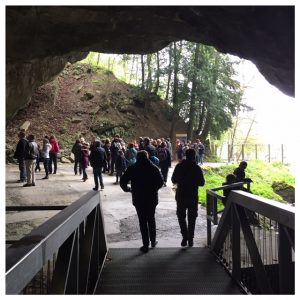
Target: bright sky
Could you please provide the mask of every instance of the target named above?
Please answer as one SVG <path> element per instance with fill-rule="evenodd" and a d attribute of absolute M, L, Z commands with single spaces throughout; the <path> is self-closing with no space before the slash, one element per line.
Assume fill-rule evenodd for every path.
<path fill-rule="evenodd" d="M 256 122 L 253 127 L 253 132 L 260 136 L 266 143 L 294 143 L 297 137 L 296 130 L 297 127 L 296 122 L 299 117 L 299 102 L 294 98 L 287 96 L 275 87 L 268 83 L 265 78 L 261 75 L 256 67 L 252 62 L 244 60 L 244 61 L 238 68 L 241 79 L 248 88 L 246 89 L 244 97 L 247 104 L 256 110 L 251 114 L 256 116 Z"/>

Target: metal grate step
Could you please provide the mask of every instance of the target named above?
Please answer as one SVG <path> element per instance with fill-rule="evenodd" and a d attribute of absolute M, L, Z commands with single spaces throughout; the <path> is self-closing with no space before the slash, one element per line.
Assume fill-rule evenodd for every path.
<path fill-rule="evenodd" d="M 242 292 L 214 257 L 207 248 L 198 248 L 197 247 L 184 249 L 178 248 L 158 248 L 150 249 L 148 253 L 144 254 L 135 248 L 114 248 L 109 250 L 108 256 L 96 289 L 95 294 L 117 294 L 121 295 L 128 294 L 153 295 L 166 295 L 170 294 L 183 295 L 204 294 L 208 295 L 231 294 L 242 294 Z"/>

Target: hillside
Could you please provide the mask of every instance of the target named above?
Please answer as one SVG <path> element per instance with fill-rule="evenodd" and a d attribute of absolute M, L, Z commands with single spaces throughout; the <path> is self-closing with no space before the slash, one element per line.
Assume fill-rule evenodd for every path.
<path fill-rule="evenodd" d="M 57 136 L 64 151 L 68 153 L 76 138 L 83 136 L 89 141 L 95 136 L 102 138 L 111 137 L 118 134 L 128 141 L 142 136 L 159 137 L 168 137 L 170 132 L 172 108 L 156 95 L 147 93 L 135 87 L 119 81 L 112 73 L 98 69 L 92 69 L 89 65 L 78 64 L 67 64 L 64 70 L 51 82 L 40 87 L 32 97 L 31 102 L 24 108 L 7 124 L 6 133 L 7 158 L 10 156 L 18 140 L 17 136 L 20 127 L 26 120 L 31 123 L 26 133 L 32 133 L 36 136 L 36 140 L 41 143 L 44 136 L 53 134 Z M 175 126 L 177 132 L 186 132 L 186 125 L 179 116 Z"/>

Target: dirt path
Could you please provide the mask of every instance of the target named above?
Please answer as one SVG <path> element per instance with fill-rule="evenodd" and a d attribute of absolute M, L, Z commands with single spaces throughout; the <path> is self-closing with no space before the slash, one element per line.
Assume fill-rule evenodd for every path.
<path fill-rule="evenodd" d="M 43 171 L 36 173 L 36 187 L 22 187 L 22 184 L 17 182 L 19 175 L 18 166 L 14 164 L 6 165 L 6 205 L 69 205 L 78 199 L 84 194 L 94 187 L 92 169 L 88 169 L 88 174 L 89 178 L 86 182 L 82 182 L 80 176 L 75 176 L 73 172 L 73 165 L 69 164 L 58 164 L 58 171 L 56 175 L 51 175 L 49 180 L 44 180 L 40 179 L 45 175 Z M 141 246 L 141 236 L 139 230 L 138 219 L 134 208 L 131 202 L 131 194 L 123 192 L 119 186 L 114 184 L 115 178 L 104 174 L 104 178 L 105 190 L 100 192 L 104 214 L 105 228 L 109 247 L 137 247 Z M 158 246 L 163 247 L 176 247 L 180 246 L 181 236 L 176 215 L 176 206 L 170 178 L 167 183 L 167 187 L 160 189 L 159 194 L 159 204 L 156 211 L 157 233 Z M 11 212 L 6 214 L 6 239 L 19 239 L 52 216 L 58 211 L 37 212 Z M 195 234 L 195 246 L 203 246 L 206 241 L 206 226 L 205 209 L 199 207 L 199 216 L 197 219 Z M 170 177 L 174 169 L 172 167 L 169 174 Z"/>

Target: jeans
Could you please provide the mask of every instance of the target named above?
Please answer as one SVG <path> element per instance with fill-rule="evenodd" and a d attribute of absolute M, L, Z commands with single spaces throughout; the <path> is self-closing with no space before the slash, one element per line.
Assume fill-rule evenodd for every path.
<path fill-rule="evenodd" d="M 102 167 L 94 167 L 93 170 L 95 186 L 96 189 L 100 188 L 99 187 L 99 182 L 100 180 L 100 184 L 101 188 L 104 188 L 102 173 Z"/>
<path fill-rule="evenodd" d="M 46 175 L 47 177 L 49 174 L 49 160 L 51 159 L 47 158 L 44 158 L 44 162 L 43 162 Z"/>
<path fill-rule="evenodd" d="M 57 169 L 57 157 L 55 153 L 51 153 L 50 151 L 49 156 L 50 156 L 49 163 L 49 172 L 51 175 L 52 171 L 52 162 L 54 166 L 53 174 L 54 173 L 56 173 Z"/>
<path fill-rule="evenodd" d="M 20 180 L 22 181 L 26 179 L 27 175 L 26 173 L 25 162 L 24 158 L 18 158 L 18 162 L 20 174 Z"/>

